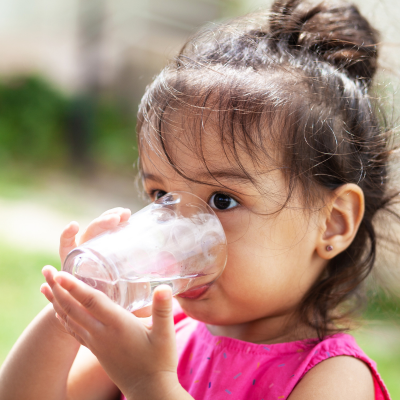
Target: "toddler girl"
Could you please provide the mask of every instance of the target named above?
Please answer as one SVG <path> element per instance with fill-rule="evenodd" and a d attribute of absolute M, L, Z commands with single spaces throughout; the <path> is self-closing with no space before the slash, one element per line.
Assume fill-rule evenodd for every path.
<path fill-rule="evenodd" d="M 43 310 L 22 335 L 2 368 L 0 384 L 0 399 L 109 400 L 120 398 L 153 400 L 220 399 L 305 399 L 390 399 L 374 364 L 346 332 L 348 315 L 360 293 L 361 285 L 374 265 L 376 246 L 373 218 L 388 205 L 387 173 L 389 152 L 389 136 L 382 127 L 369 90 L 377 62 L 377 33 L 351 4 L 326 1 L 314 4 L 300 0 L 276 0 L 270 13 L 259 12 L 198 33 L 185 45 L 173 63 L 167 66 L 147 89 L 140 105 L 138 131 L 141 176 L 146 193 L 152 201 L 171 191 L 190 191 L 205 200 L 216 211 L 228 238 L 228 262 L 222 276 L 212 284 L 181 294 L 172 302 L 170 287 L 160 285 L 154 293 L 152 309 L 144 309 L 132 315 L 92 288 L 49 266 L 42 269 L 47 282 L 40 289 L 52 304 Z M 131 211 L 117 207 L 92 222 L 81 238 L 82 242 L 127 220 Z M 60 248 L 61 262 L 75 245 L 78 224 L 72 223 L 62 232 Z M 152 322 L 141 318 L 152 312 Z"/>

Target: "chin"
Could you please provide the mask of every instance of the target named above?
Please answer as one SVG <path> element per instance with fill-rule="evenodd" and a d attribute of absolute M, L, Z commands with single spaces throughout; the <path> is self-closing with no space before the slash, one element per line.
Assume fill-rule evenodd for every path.
<path fill-rule="evenodd" d="M 191 318 L 207 324 L 214 324 L 215 316 L 210 314 L 210 303 L 207 301 L 208 299 L 199 300 L 195 301 L 188 299 L 176 297 L 182 309 L 187 316 Z"/>
<path fill-rule="evenodd" d="M 185 314 L 189 317 L 198 321 L 211 325 L 230 325 L 230 322 L 226 320 L 226 314 L 220 311 L 218 307 L 211 305 L 210 299 L 206 298 L 202 300 L 193 301 L 182 298 L 176 297 Z"/>

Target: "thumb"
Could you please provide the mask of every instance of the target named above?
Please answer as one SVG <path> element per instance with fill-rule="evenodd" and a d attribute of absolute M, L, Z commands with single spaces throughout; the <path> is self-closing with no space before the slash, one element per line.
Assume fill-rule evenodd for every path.
<path fill-rule="evenodd" d="M 169 286 L 164 284 L 157 287 L 153 294 L 152 317 L 152 336 L 156 337 L 160 337 L 166 339 L 170 336 L 175 336 L 173 316 L 172 309 L 172 290 Z"/>

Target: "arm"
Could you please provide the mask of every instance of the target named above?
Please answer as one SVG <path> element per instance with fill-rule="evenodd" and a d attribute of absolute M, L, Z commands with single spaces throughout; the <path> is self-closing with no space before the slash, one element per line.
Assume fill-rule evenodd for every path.
<path fill-rule="evenodd" d="M 68 374 L 79 348 L 79 344 L 62 329 L 55 316 L 54 308 L 50 305 L 44 308 L 25 330 L 12 349 L 5 361 L 0 371 L 0 398 L 6 400 L 36 399 L 51 400 L 66 398 L 66 385 Z"/>
<path fill-rule="evenodd" d="M 116 385 L 110 379 L 94 355 L 86 347 L 81 346 L 69 374 L 67 384 L 67 399 L 74 400 L 120 400 L 120 392 Z"/>
<path fill-rule="evenodd" d="M 368 366 L 363 362 L 357 358 L 346 356 L 331 357 L 317 365 L 309 371 L 297 385 L 289 397 L 288 400 L 361 400 L 375 400 L 373 378 Z"/>

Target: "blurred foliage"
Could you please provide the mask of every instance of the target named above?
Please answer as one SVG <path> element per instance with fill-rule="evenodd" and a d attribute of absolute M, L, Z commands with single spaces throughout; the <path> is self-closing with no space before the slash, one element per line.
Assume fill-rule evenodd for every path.
<path fill-rule="evenodd" d="M 397 295 L 388 293 L 381 289 L 369 294 L 368 299 L 368 304 L 363 316 L 365 319 L 372 320 L 390 320 L 398 322 L 400 321 L 400 300 Z"/>
<path fill-rule="evenodd" d="M 97 166 L 114 169 L 124 164 L 130 165 L 137 159 L 137 153 L 135 149 L 135 117 L 123 111 L 123 107 L 115 99 L 107 98 L 70 97 L 60 92 L 42 78 L 36 77 L 19 77 L 0 81 L 0 165 L 16 164 L 40 166 L 63 167 L 69 164 L 77 164 Z M 80 138 L 75 135 L 85 135 L 88 141 L 83 148 L 77 148 Z M 79 129 L 73 123 L 74 118 L 79 120 Z"/>
<path fill-rule="evenodd" d="M 103 165 L 109 169 L 117 169 L 117 173 L 120 166 L 129 164 L 131 166 L 136 160 L 138 156 L 135 131 L 136 123 L 136 116 L 123 111 L 123 107 L 118 105 L 117 101 L 110 99 L 104 99 L 99 102 L 95 108 L 94 121 L 94 128 L 95 140 L 93 140 L 92 156 L 97 163 Z"/>
<path fill-rule="evenodd" d="M 31 77 L 27 78 L 14 78 L 10 80 L 0 82 L 0 156 L 2 161 L 28 160 L 42 162 L 53 162 L 65 156 L 65 148 L 63 138 L 63 124 L 65 116 L 67 101 L 64 97 L 45 82 L 38 78 Z"/>
<path fill-rule="evenodd" d="M 362 329 L 352 332 L 356 339 L 358 344 L 369 357 L 377 363 L 378 371 L 382 378 L 393 400 L 400 399 L 400 387 L 398 378 L 400 367 L 400 326 L 388 321 L 372 321 L 366 323 Z"/>
<path fill-rule="evenodd" d="M 12 346 L 25 328 L 35 316 L 48 302 L 39 290 L 41 285 L 44 281 L 41 270 L 44 265 L 51 264 L 59 268 L 59 261 L 53 256 L 24 250 L 23 248 L 17 248 L 0 242 L 0 304 L 8 306 L 0 307 L 0 365 L 12 347 Z"/>
<path fill-rule="evenodd" d="M 33 189 L 41 190 L 43 173 L 45 172 L 45 169 L 35 168 L 34 173 L 27 173 L 26 168 L 18 164 L 8 163 L 7 168 L 2 168 L 0 163 L 0 190 L 1 198 L 13 199 L 17 200 L 23 198 L 28 198 L 31 194 Z"/>

